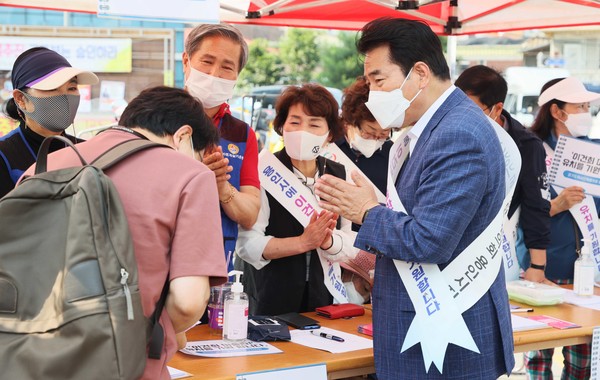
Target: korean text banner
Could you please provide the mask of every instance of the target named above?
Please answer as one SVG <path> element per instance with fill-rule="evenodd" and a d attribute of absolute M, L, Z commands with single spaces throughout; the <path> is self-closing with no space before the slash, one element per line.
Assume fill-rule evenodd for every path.
<path fill-rule="evenodd" d="M 0 70 L 11 70 L 15 59 L 24 51 L 33 47 L 42 46 L 54 50 L 66 58 L 74 67 L 98 73 L 128 73 L 132 71 L 132 40 L 127 38 L 64 38 L 14 37 L 4 36 L 0 42 Z"/>

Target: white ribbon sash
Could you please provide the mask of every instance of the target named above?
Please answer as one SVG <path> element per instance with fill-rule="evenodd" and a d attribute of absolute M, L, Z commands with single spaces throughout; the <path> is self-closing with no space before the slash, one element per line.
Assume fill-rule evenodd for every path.
<path fill-rule="evenodd" d="M 263 149 L 259 156 L 258 170 L 261 186 L 292 214 L 292 215 L 304 228 L 308 225 L 313 212 L 319 213 L 321 210 L 315 197 L 311 191 L 305 186 L 301 182 L 279 159 L 266 149 Z M 324 274 L 324 284 L 337 303 L 347 303 L 346 290 L 341 280 L 341 269 L 339 263 L 333 263 L 325 258 L 318 254 Z"/>
<path fill-rule="evenodd" d="M 352 171 L 356 171 L 371 185 L 374 190 L 377 197 L 378 202 L 383 204 L 386 200 L 385 196 L 372 182 L 356 165 L 335 143 L 329 143 L 326 148 L 322 149 L 320 155 L 331 160 L 339 163 L 344 165 L 346 172 L 346 180 L 353 184 L 351 176 Z"/>
<path fill-rule="evenodd" d="M 507 214 L 521 166 L 521 161 L 518 149 L 510 137 L 503 129 L 490 119 L 490 122 L 497 134 L 504 153 L 506 182 L 505 197 L 502 207 L 487 228 L 441 272 L 437 264 L 425 264 L 393 260 L 396 267 L 415 309 L 416 314 L 404 340 L 401 352 L 420 342 L 426 371 L 428 371 L 432 363 L 442 372 L 446 348 L 451 343 L 478 353 L 479 350 L 461 314 L 475 304 L 488 290 L 495 279 L 502 264 L 501 251 L 503 239 L 503 222 Z M 391 150 L 388 174 L 387 204 L 389 208 L 406 213 L 395 187 L 395 181 L 408 153 L 410 140 L 407 129 L 399 137 Z"/>
<path fill-rule="evenodd" d="M 510 219 L 505 218 L 503 229 L 504 232 L 502 245 L 504 269 L 505 269 L 505 277 L 507 282 L 518 280 L 520 275 L 520 269 L 516 253 L 517 228 L 518 230 L 521 207 L 519 206 Z"/>
<path fill-rule="evenodd" d="M 598 229 L 600 225 L 596 205 L 592 196 L 587 194 L 583 201 L 573 206 L 569 210 L 577 224 L 578 227 L 582 234 L 581 238 L 586 239 L 591 242 L 591 247 L 588 247 L 592 258 L 596 264 L 595 273 L 595 281 L 600 281 L 600 240 L 598 234 Z M 544 141 L 544 147 L 547 155 L 546 160 L 547 170 L 550 170 L 554 156 L 554 152 L 550 146 Z M 562 187 L 552 185 L 558 195 L 562 189 Z M 585 189 L 586 184 L 583 182 L 578 185 Z M 581 242 L 579 242 L 580 246 L 585 245 Z"/>

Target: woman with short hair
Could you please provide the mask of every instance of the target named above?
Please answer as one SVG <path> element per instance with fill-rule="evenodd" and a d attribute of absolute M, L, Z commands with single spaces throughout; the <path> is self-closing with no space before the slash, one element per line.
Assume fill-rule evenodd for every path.
<path fill-rule="evenodd" d="M 351 230 L 349 220 L 339 220 L 335 213 L 310 209 L 318 204 L 313 192 L 315 180 L 325 173 L 345 179 L 345 170 L 343 166 L 319 155 L 323 147 L 328 143 L 343 136 L 344 131 L 338 116 L 338 105 L 329 91 L 318 84 L 306 84 L 299 87 L 291 86 L 284 91 L 276 103 L 275 131 L 283 136 L 285 148 L 273 155 L 266 151 L 262 151 L 259 161 L 259 175 L 261 179 L 261 207 L 256 224 L 250 229 L 241 229 L 237 253 L 244 262 L 244 288 L 250 298 L 250 314 L 274 315 L 292 312 L 306 312 L 332 303 L 334 298 L 340 302 L 347 302 L 345 290 L 341 281 L 339 264 L 333 263 L 355 257 L 357 251 L 353 246 L 355 234 Z M 297 212 L 304 213 L 304 218 L 295 216 Z M 272 180 L 275 187 L 266 188 Z"/>

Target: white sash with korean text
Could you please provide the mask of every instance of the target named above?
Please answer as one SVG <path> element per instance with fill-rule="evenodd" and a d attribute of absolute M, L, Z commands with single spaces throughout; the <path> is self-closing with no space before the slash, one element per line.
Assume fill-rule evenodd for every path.
<path fill-rule="evenodd" d="M 582 234 L 580 238 L 587 239 L 591 242 L 591 247 L 588 247 L 592 258 L 596 264 L 595 275 L 595 281 L 600 281 L 600 240 L 598 235 L 600 223 L 596 206 L 592 195 L 587 194 L 583 201 L 571 207 L 569 210 Z M 544 147 L 546 151 L 546 162 L 547 170 L 550 170 L 554 156 L 554 150 L 544 141 Z M 558 186 L 552 185 L 558 195 L 563 188 Z M 586 184 L 583 182 L 578 185 L 585 189 Z M 585 244 L 580 241 L 576 243 L 581 247 Z"/>
<path fill-rule="evenodd" d="M 480 352 L 461 314 L 474 305 L 488 290 L 497 276 L 502 260 L 503 222 L 506 217 L 520 170 L 521 161 L 518 149 L 510 137 L 503 129 L 490 119 L 502 147 L 505 159 L 506 195 L 501 208 L 492 221 L 480 235 L 441 272 L 437 264 L 425 264 L 393 260 L 396 267 L 415 309 L 416 315 L 409 328 L 401 349 L 402 352 L 420 342 L 426 371 L 428 371 L 432 363 L 442 372 L 446 348 L 451 343 L 478 353 Z M 396 211 L 407 213 L 394 186 L 409 149 L 410 140 L 408 130 L 403 132 L 392 147 L 388 169 L 388 177 L 387 206 Z"/>
<path fill-rule="evenodd" d="M 304 228 L 308 225 L 313 212 L 319 213 L 321 210 L 314 195 L 279 159 L 266 149 L 263 149 L 260 154 L 258 168 L 261 186 L 283 206 Z M 318 256 L 323 270 L 324 278 L 324 284 L 337 303 L 346 303 L 348 302 L 345 288 L 341 279 L 341 269 L 339 263 L 334 263 L 326 259 L 320 253 Z"/>
<path fill-rule="evenodd" d="M 377 201 L 382 204 L 386 202 L 386 197 L 358 167 L 335 143 L 329 143 L 326 148 L 321 150 L 321 155 L 333 161 L 343 164 L 346 170 L 346 180 L 352 183 L 351 175 L 352 171 L 356 171 L 371 185 L 374 190 L 377 197 Z"/>
<path fill-rule="evenodd" d="M 503 236 L 502 247 L 503 261 L 505 272 L 506 282 L 518 280 L 520 275 L 520 269 L 516 253 L 517 230 L 518 230 L 521 207 L 519 206 L 510 218 L 505 218 L 503 228 Z"/>

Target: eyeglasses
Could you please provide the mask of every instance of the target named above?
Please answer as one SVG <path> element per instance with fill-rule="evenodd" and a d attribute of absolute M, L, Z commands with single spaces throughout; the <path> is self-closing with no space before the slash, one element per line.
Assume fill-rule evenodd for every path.
<path fill-rule="evenodd" d="M 365 139 L 380 140 L 385 140 L 389 139 L 390 135 L 389 132 L 384 132 L 378 133 L 368 132 L 362 129 L 359 129 L 359 133 L 361 137 Z"/>

